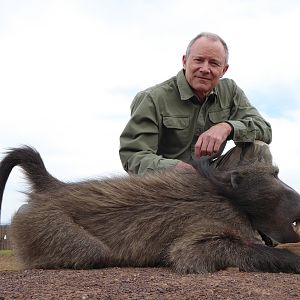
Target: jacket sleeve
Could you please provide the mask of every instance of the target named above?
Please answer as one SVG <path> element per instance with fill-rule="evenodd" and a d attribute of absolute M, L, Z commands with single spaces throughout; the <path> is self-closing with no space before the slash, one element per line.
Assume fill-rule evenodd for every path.
<path fill-rule="evenodd" d="M 233 141 L 237 143 L 242 142 L 252 142 L 255 140 L 259 140 L 264 142 L 268 144 L 272 142 L 272 133 L 271 126 L 260 114 L 255 107 L 252 106 L 243 91 L 234 83 L 233 94 L 233 106 L 230 114 L 230 118 L 227 122 L 233 127 L 233 133 L 232 137 Z"/>
<path fill-rule="evenodd" d="M 146 92 L 140 92 L 135 98 L 131 106 L 131 117 L 120 137 L 120 145 L 119 154 L 124 170 L 130 173 L 142 174 L 149 170 L 161 169 L 169 167 L 174 167 L 180 160 L 163 158 L 161 155 L 157 155 L 158 148 L 159 134 L 161 131 L 161 123 L 159 119 L 159 113 L 150 94 Z"/>

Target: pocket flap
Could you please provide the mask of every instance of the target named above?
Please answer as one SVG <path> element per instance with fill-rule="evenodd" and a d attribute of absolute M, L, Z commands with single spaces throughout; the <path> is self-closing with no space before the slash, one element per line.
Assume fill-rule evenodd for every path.
<path fill-rule="evenodd" d="M 209 112 L 209 118 L 212 123 L 220 123 L 220 122 L 228 120 L 230 115 L 230 109 L 224 109 L 224 110 L 212 112 Z"/>
<path fill-rule="evenodd" d="M 189 117 L 177 117 L 163 116 L 163 122 L 164 126 L 168 128 L 181 129 L 187 128 L 189 125 Z"/>

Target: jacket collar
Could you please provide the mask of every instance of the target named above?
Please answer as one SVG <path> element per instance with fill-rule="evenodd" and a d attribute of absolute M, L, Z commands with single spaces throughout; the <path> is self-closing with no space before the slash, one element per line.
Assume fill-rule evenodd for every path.
<path fill-rule="evenodd" d="M 181 100 L 185 101 L 186 100 L 193 100 L 197 99 L 197 97 L 195 93 L 193 91 L 186 79 L 183 68 L 178 73 L 176 78 L 177 80 L 177 84 L 179 91 L 181 99 Z M 214 88 L 208 96 L 208 98 L 214 98 L 217 96 L 215 88 Z M 211 96 L 212 94 L 213 96 L 213 97 Z"/>

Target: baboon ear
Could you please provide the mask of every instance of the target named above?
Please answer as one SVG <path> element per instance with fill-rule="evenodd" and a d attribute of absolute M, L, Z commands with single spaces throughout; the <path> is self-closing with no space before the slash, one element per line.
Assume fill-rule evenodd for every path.
<path fill-rule="evenodd" d="M 210 161 L 208 157 L 201 157 L 201 158 L 192 162 L 192 166 L 196 169 L 198 173 L 206 177 L 208 177 L 212 170 L 212 167 L 210 165 Z"/>
<path fill-rule="evenodd" d="M 242 176 L 239 172 L 235 171 L 234 170 L 231 174 L 231 184 L 234 189 L 237 189 L 241 183 L 242 181 Z"/>

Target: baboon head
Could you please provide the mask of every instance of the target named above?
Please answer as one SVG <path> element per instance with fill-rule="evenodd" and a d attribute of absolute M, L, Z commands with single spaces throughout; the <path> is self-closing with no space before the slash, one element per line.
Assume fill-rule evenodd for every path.
<path fill-rule="evenodd" d="M 300 236 L 298 233 L 298 221 L 300 224 L 300 195 L 293 189 L 278 178 L 278 168 L 269 164 L 259 163 L 240 167 L 234 170 L 224 171 L 218 171 L 214 170 L 205 163 L 198 164 L 198 170 L 212 181 L 216 185 L 216 189 L 222 194 L 227 196 L 242 212 L 248 216 L 254 229 L 261 232 L 262 236 L 266 236 L 275 242 L 280 243 L 292 243 L 300 241 Z M 204 173 L 201 169 L 204 164 Z"/>
<path fill-rule="evenodd" d="M 245 169 L 231 172 L 231 182 L 233 190 L 237 194 L 240 207 L 248 214 L 255 228 L 275 241 L 281 243 L 300 242 L 300 237 L 297 231 L 297 225 L 300 220 L 300 195 L 293 189 L 278 178 L 278 168 L 266 165 L 254 165 Z"/>

